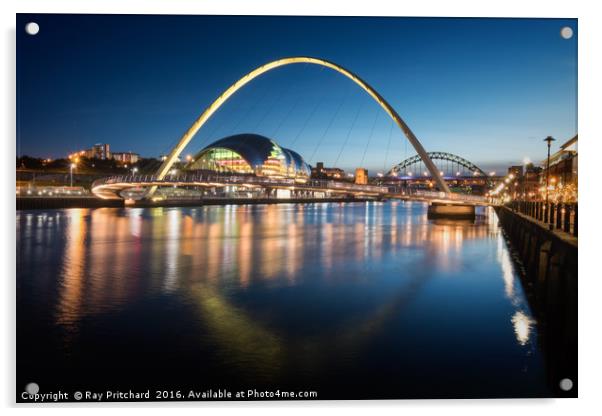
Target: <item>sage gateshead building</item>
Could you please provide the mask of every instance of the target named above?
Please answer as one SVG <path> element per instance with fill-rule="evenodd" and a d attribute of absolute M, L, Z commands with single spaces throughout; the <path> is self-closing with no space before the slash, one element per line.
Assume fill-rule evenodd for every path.
<path fill-rule="evenodd" d="M 220 139 L 205 147 L 192 158 L 185 168 L 189 170 L 206 170 L 224 173 L 241 174 L 250 174 L 258 176 L 281 178 L 308 179 L 311 174 L 311 168 L 298 153 L 280 146 L 274 141 L 266 137 L 255 134 L 239 134 Z"/>

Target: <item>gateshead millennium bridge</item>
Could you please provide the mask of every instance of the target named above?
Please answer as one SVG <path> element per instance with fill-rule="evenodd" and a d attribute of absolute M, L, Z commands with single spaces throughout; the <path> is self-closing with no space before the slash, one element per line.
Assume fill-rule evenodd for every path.
<path fill-rule="evenodd" d="M 430 192 L 422 191 L 422 196 L 448 201 L 476 203 L 477 199 L 482 203 L 484 198 L 465 195 L 452 194 L 442 175 L 416 136 L 391 105 L 372 87 L 357 75 L 335 63 L 320 58 L 298 56 L 279 59 L 265 64 L 246 74 L 228 88 L 211 103 L 193 123 L 170 152 L 154 175 L 125 176 L 106 178 L 95 182 L 92 187 L 93 193 L 103 199 L 123 199 L 123 190 L 146 188 L 143 198 L 152 199 L 158 187 L 175 187 L 180 186 L 215 187 L 238 186 L 250 188 L 260 187 L 272 189 L 286 189 L 290 191 L 328 191 L 334 193 L 338 192 L 358 196 L 405 197 L 409 194 L 418 196 L 416 192 L 395 191 L 385 186 L 362 185 L 346 183 L 332 180 L 298 180 L 283 178 L 276 178 L 260 175 L 255 176 L 219 175 L 198 175 L 185 173 L 174 177 L 172 167 L 182 152 L 201 128 L 222 105 L 236 92 L 254 79 L 265 73 L 281 66 L 303 63 L 317 65 L 331 69 L 350 79 L 372 97 L 402 131 L 417 153 L 413 161 L 420 161 L 429 173 L 439 192 Z M 468 161 L 458 158 L 466 166 L 474 167 Z M 397 166 L 390 171 L 396 172 Z"/>

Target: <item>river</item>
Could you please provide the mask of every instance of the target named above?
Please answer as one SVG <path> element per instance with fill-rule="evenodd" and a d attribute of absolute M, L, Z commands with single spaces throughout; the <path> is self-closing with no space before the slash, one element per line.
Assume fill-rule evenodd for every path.
<path fill-rule="evenodd" d="M 548 397 L 544 361 L 538 345 L 538 327 L 526 299 L 516 265 L 492 210 L 486 210 L 473 221 L 429 220 L 423 202 L 385 202 L 219 206 L 189 208 L 112 208 L 17 211 L 17 391 L 30 382 L 39 383 L 41 391 L 145 390 L 170 392 L 214 389 L 316 391 L 318 399 L 484 397 Z"/>

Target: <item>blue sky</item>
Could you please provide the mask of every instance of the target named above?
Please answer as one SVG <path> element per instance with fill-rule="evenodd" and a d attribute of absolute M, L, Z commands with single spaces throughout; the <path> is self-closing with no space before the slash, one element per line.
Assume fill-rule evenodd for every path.
<path fill-rule="evenodd" d="M 307 55 L 331 60 L 360 75 L 389 101 L 429 151 L 447 151 L 469 159 L 485 169 L 501 169 L 528 156 L 537 162 L 545 156 L 544 136 L 552 135 L 562 144 L 577 132 L 577 21 L 573 19 L 496 19 L 164 16 L 17 15 L 17 153 L 56 158 L 99 142 L 109 142 L 114 151 L 134 151 L 149 157 L 167 153 L 206 106 L 239 77 L 265 62 L 286 56 Z M 280 68 L 262 76 L 237 93 L 201 130 L 184 153 L 193 153 L 216 139 L 235 133 L 259 133 L 299 152 L 312 164 L 319 161 L 349 169 L 361 165 L 380 172 L 415 153 L 402 134 L 372 100 L 352 82 L 329 69 L 303 64 Z M 40 34 L 30 37 L 21 28 L 31 20 L 40 24 Z M 567 40 L 559 35 L 563 26 L 570 26 L 576 35 Z"/>

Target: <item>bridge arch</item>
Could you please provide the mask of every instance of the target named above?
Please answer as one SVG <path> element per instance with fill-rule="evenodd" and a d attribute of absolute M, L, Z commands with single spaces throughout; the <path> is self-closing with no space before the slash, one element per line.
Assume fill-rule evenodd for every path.
<path fill-rule="evenodd" d="M 403 132 L 418 154 L 431 174 L 440 190 L 447 193 L 451 192 L 436 167 L 419 141 L 411 130 L 389 103 L 373 88 L 358 76 L 350 71 L 332 62 L 319 58 L 300 56 L 279 59 L 267 63 L 246 74 L 228 88 L 209 105 L 184 134 L 176 145 L 171 151 L 156 173 L 157 179 L 163 179 L 168 173 L 180 154 L 199 130 L 218 109 L 237 91 L 255 78 L 273 69 L 290 64 L 307 63 L 329 68 L 347 77 L 359 86 L 371 96 L 385 111 Z M 151 196 L 155 188 L 152 188 L 146 196 Z"/>
<path fill-rule="evenodd" d="M 466 159 L 456 155 L 446 152 L 426 152 L 430 160 L 442 160 L 452 162 L 464 167 L 472 172 L 485 177 L 488 178 L 488 176 L 483 170 L 473 163 Z M 390 169 L 387 175 L 391 175 L 396 176 L 400 173 L 406 173 L 408 167 L 418 163 L 423 159 L 419 155 L 415 155 L 409 158 L 408 158 L 394 166 Z"/>

